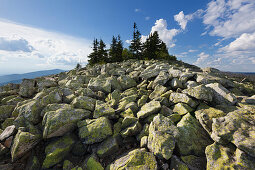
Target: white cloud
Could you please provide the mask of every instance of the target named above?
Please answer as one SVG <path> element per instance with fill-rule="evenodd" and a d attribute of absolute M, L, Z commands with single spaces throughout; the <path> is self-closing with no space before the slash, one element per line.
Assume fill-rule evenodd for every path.
<path fill-rule="evenodd" d="M 146 17 L 145 18 L 146 21 L 150 20 L 150 17 L 148 16 Z"/>
<path fill-rule="evenodd" d="M 179 33 L 180 33 L 180 30 L 176 29 L 167 29 L 167 21 L 163 19 L 158 19 L 160 20 L 156 20 L 155 25 L 151 28 L 151 32 L 149 33 L 152 33 L 156 31 L 158 32 L 159 36 L 159 37 L 162 41 L 166 43 L 166 45 L 170 48 L 175 46 L 173 38 Z M 148 36 L 141 35 L 143 36 L 141 36 L 142 42 L 146 42 L 145 41 Z"/>
<path fill-rule="evenodd" d="M 30 27 L 8 21 L 0 20 L 0 58 L 5 57 L 5 60 L 0 63 L 0 72 L 5 72 L 10 69 L 16 69 L 11 71 L 18 73 L 18 69 L 22 72 L 26 72 L 32 70 L 40 70 L 45 69 L 56 68 L 68 69 L 73 68 L 80 61 L 82 65 L 87 62 L 87 56 L 91 51 L 91 42 L 85 39 L 78 38 L 66 35 L 59 33 L 52 32 L 41 29 Z"/>
<path fill-rule="evenodd" d="M 187 29 L 186 28 L 187 22 L 193 18 L 193 16 L 191 15 L 184 15 L 183 11 L 179 12 L 179 14 L 175 15 L 174 16 L 174 20 L 180 25 L 183 30 Z"/>
<path fill-rule="evenodd" d="M 206 60 L 207 60 L 210 55 L 203 52 L 201 52 L 198 56 L 197 60 L 195 61 L 197 62 L 194 62 L 195 65 L 202 66 L 204 65 Z"/>
<path fill-rule="evenodd" d="M 209 33 L 214 36 L 218 36 L 226 38 L 235 38 L 243 34 L 244 33 L 251 33 L 255 32 L 255 1 L 253 0 L 230 0 L 226 2 L 224 1 L 226 0 L 214 0 L 209 3 L 207 7 L 206 12 L 203 18 L 203 23 L 212 28 L 212 29 Z"/>
<path fill-rule="evenodd" d="M 18 51 L 31 52 L 33 49 L 34 48 L 30 45 L 29 45 L 28 41 L 22 38 L 18 38 L 18 39 L 14 37 L 0 37 L 0 50 L 11 51 Z"/>
<path fill-rule="evenodd" d="M 198 51 L 199 50 L 194 50 L 191 49 L 187 51 L 190 52 L 190 53 Z"/>
<path fill-rule="evenodd" d="M 138 12 L 140 12 L 142 10 L 137 8 L 133 11 Z"/>
<path fill-rule="evenodd" d="M 188 21 L 190 21 L 196 17 L 201 17 L 201 15 L 204 11 L 201 9 L 200 9 L 195 12 L 191 14 L 186 15 L 185 16 L 183 11 L 182 11 L 175 15 L 174 16 L 174 20 L 180 25 L 182 30 L 185 30 L 187 25 Z"/>

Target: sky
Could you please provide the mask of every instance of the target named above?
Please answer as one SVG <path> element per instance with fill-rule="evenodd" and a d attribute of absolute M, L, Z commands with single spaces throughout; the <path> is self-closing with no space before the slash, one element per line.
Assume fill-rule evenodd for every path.
<path fill-rule="evenodd" d="M 224 71 L 245 72 L 255 72 L 255 0 L 249 0 L 162 0 L 155 1 L 149 0 L 109 0 L 105 1 L 101 0 L 22 0 L 0 0 L 0 75 L 52 69 L 62 69 L 66 70 L 74 68 L 77 63 L 84 65 L 87 63 L 87 56 L 91 51 L 92 42 L 94 38 L 103 39 L 108 46 L 111 42 L 112 36 L 120 35 L 125 47 L 128 47 L 132 38 L 133 24 L 135 21 L 142 36 L 142 41 L 145 41 L 147 36 L 154 31 L 158 31 L 160 37 L 167 45 L 170 54 L 177 56 L 179 60 L 202 67 L 213 67 Z"/>

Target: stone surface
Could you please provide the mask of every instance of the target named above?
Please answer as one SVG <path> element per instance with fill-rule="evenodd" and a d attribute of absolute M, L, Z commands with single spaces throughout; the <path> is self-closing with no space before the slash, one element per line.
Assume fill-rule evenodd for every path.
<path fill-rule="evenodd" d="M 217 83 L 210 83 L 212 84 L 207 84 L 206 87 L 208 87 L 212 90 L 213 94 L 213 102 L 217 104 L 234 105 L 237 101 L 236 97 L 224 87 L 221 84 Z"/>
<path fill-rule="evenodd" d="M 250 112 L 249 110 L 241 109 L 242 110 L 238 110 L 228 113 L 226 116 L 218 118 L 213 118 L 212 131 L 211 138 L 215 141 L 222 144 L 226 144 L 230 142 L 231 142 L 236 145 L 239 149 L 244 151 L 248 154 L 254 157 L 255 157 L 255 123 L 254 125 L 255 116 L 254 112 Z"/>
<path fill-rule="evenodd" d="M 177 139 L 179 136 L 179 132 L 177 128 L 169 118 L 162 116 L 164 115 L 158 114 L 160 115 L 155 116 L 149 127 L 148 145 L 147 145 L 150 151 L 155 155 L 160 158 L 163 158 L 167 160 L 171 158 Z"/>
<path fill-rule="evenodd" d="M 14 134 L 16 131 L 15 126 L 13 125 L 11 126 L 6 127 L 6 128 L 0 135 L 0 141 L 2 141 Z"/>
<path fill-rule="evenodd" d="M 91 144 L 103 141 L 105 139 L 111 135 L 113 134 L 112 129 L 112 127 L 110 121 L 105 117 L 99 117 L 101 118 L 93 119 L 87 119 L 83 121 L 78 122 L 79 132 L 79 137 L 83 140 L 85 144 Z"/>
<path fill-rule="evenodd" d="M 23 97 L 31 97 L 36 91 L 35 85 L 36 81 L 32 79 L 23 79 L 21 85 L 20 83 L 20 88 L 19 95 Z"/>
<path fill-rule="evenodd" d="M 158 113 L 160 111 L 161 107 L 161 106 L 160 102 L 156 101 L 154 101 L 154 100 L 150 102 L 145 104 L 145 105 L 142 106 L 141 110 L 137 113 L 137 117 L 140 118 L 144 118 L 149 116 L 155 113 Z"/>
<path fill-rule="evenodd" d="M 193 109 L 188 105 L 184 103 L 176 103 L 178 104 L 174 105 L 173 112 L 176 112 L 181 115 L 184 115 L 193 111 Z"/>
<path fill-rule="evenodd" d="M 119 143 L 117 138 L 115 137 L 110 137 L 107 139 L 98 146 L 97 151 L 97 155 L 101 158 L 105 158 L 105 157 L 114 155 L 117 151 L 118 153 L 119 147 Z"/>
<path fill-rule="evenodd" d="M 115 111 L 108 103 L 104 103 L 104 102 L 98 100 L 97 102 L 96 100 L 96 104 L 93 116 L 93 118 L 98 118 L 103 116 L 108 117 L 110 118 L 115 116 Z"/>
<path fill-rule="evenodd" d="M 211 144 L 212 142 L 209 136 L 206 131 L 202 128 L 198 121 L 193 117 L 192 117 L 190 113 L 189 113 L 184 116 L 183 116 L 181 120 L 177 125 L 177 127 L 180 133 L 180 138 L 178 138 L 177 145 L 179 149 L 181 155 L 190 155 L 192 154 L 196 156 L 204 156 L 204 151 L 206 147 L 207 146 Z"/>
<path fill-rule="evenodd" d="M 120 158 L 114 161 L 110 166 L 110 170 L 121 169 L 141 169 L 152 170 L 156 170 L 157 168 L 157 164 L 156 159 L 153 154 L 144 150 L 140 149 L 136 149 L 131 151 L 130 152 L 125 154 Z"/>
<path fill-rule="evenodd" d="M 177 103 L 181 103 L 179 102 L 184 103 L 185 103 L 189 105 L 189 106 L 193 108 L 197 106 L 198 104 L 198 103 L 186 94 L 180 93 L 171 93 L 169 98 L 170 102 Z"/>
<path fill-rule="evenodd" d="M 72 147 L 75 141 L 74 140 L 71 136 L 63 136 L 57 140 L 52 142 L 48 145 L 46 146 L 45 151 L 46 156 L 43 162 L 42 167 L 43 168 L 49 168 L 58 163 L 62 161 L 67 154 L 68 154 Z"/>
<path fill-rule="evenodd" d="M 204 85 L 201 85 L 194 87 L 183 90 L 183 93 L 186 93 L 191 96 L 197 99 L 202 100 L 209 102 L 211 102 L 213 98 L 213 94 L 211 90 Z"/>
<path fill-rule="evenodd" d="M 94 111 L 96 102 L 97 101 L 93 98 L 85 96 L 80 96 L 76 98 L 72 101 L 71 105 L 72 103 L 73 107 L 77 108 L 84 109 L 91 111 Z"/>
<path fill-rule="evenodd" d="M 112 92 L 111 91 L 111 85 L 110 81 L 104 78 L 93 78 L 91 79 L 90 80 L 88 85 L 88 89 L 89 88 L 94 91 L 102 91 L 108 93 Z"/>
<path fill-rule="evenodd" d="M 236 150 L 235 147 L 231 145 L 227 146 L 223 146 L 215 142 L 211 145 L 207 146 L 205 151 L 207 160 L 207 169 L 210 170 L 230 169 L 255 169 L 255 158 L 250 156 L 241 150 L 237 148 Z"/>
<path fill-rule="evenodd" d="M 13 109 L 14 111 L 15 106 L 11 105 L 4 105 L 0 106 L 0 121 L 3 121 L 7 118 L 11 116 Z"/>
<path fill-rule="evenodd" d="M 86 118 L 90 116 L 91 112 L 86 110 L 80 109 L 59 109 L 55 111 L 50 111 L 45 113 L 42 123 L 44 127 L 43 134 L 43 138 L 49 138 L 59 136 L 61 136 L 68 132 L 73 130 L 76 126 L 76 123 L 80 120 Z"/>

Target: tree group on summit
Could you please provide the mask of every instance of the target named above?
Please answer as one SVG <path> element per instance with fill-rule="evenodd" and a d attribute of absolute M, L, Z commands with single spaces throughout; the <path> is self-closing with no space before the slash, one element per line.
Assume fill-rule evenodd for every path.
<path fill-rule="evenodd" d="M 99 41 L 98 39 L 94 39 L 93 44 L 93 52 L 88 55 L 89 60 L 88 61 L 91 65 L 99 63 L 104 63 L 119 62 L 130 59 L 148 60 L 153 59 L 176 60 L 176 56 L 170 55 L 169 56 L 168 49 L 165 43 L 160 39 L 157 31 L 151 33 L 144 43 L 142 43 L 141 38 L 141 34 L 138 29 L 136 23 L 134 23 L 133 30 L 134 28 L 133 34 L 133 38 L 131 41 L 129 48 L 125 48 L 123 47 L 123 43 L 119 34 L 117 37 L 113 36 L 111 44 L 109 49 L 106 49 L 106 45 L 101 38 Z"/>

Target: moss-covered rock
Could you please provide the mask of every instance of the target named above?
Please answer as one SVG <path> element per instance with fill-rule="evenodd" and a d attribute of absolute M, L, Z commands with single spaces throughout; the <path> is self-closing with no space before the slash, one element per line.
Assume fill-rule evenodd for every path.
<path fill-rule="evenodd" d="M 179 132 L 177 128 L 170 119 L 160 114 L 156 115 L 158 116 L 155 116 L 149 127 L 148 145 L 147 145 L 151 152 L 158 157 L 162 159 L 163 158 L 167 160 L 171 158 L 173 151 L 175 147 L 176 141 L 179 136 Z"/>
<path fill-rule="evenodd" d="M 110 137 L 107 139 L 98 146 L 97 150 L 97 154 L 100 158 L 104 158 L 108 156 L 111 156 L 116 153 L 119 149 L 119 143 L 117 137 Z"/>
<path fill-rule="evenodd" d="M 171 81 L 171 87 L 174 89 L 183 88 L 183 85 L 181 81 L 177 78 L 173 78 Z"/>
<path fill-rule="evenodd" d="M 165 71 L 161 71 L 155 79 L 154 79 L 152 87 L 154 88 L 158 85 L 162 85 L 162 86 L 166 84 L 166 82 L 170 79 L 169 74 Z"/>
<path fill-rule="evenodd" d="M 197 119 L 206 131 L 210 134 L 211 134 L 212 128 L 212 119 L 215 118 L 222 117 L 226 115 L 228 113 L 225 113 L 221 110 L 214 108 L 202 103 L 198 106 L 196 112 L 195 110 L 195 115 Z"/>
<path fill-rule="evenodd" d="M 73 107 L 77 108 L 84 109 L 92 111 L 94 111 L 96 102 L 96 99 L 90 97 L 84 96 L 80 96 L 76 98 L 72 101 L 71 105 L 72 103 Z"/>
<path fill-rule="evenodd" d="M 176 112 L 181 115 L 184 115 L 188 113 L 190 113 L 194 110 L 187 104 L 183 103 L 176 103 L 178 104 L 174 105 L 173 112 Z"/>
<path fill-rule="evenodd" d="M 211 136 L 213 140 L 219 143 L 224 144 L 231 142 L 236 145 L 239 149 L 244 151 L 250 155 L 254 157 L 255 157 L 255 128 L 254 124 L 255 116 L 254 112 L 250 112 L 249 110 L 241 109 L 228 113 L 226 116 L 218 118 L 214 118 L 213 121 L 212 128 L 212 132 Z"/>
<path fill-rule="evenodd" d="M 94 118 L 102 117 L 103 116 L 111 118 L 115 116 L 115 111 L 108 103 L 104 103 L 104 102 L 98 100 L 97 102 L 96 100 L 96 104 L 94 112 L 93 117 Z"/>
<path fill-rule="evenodd" d="M 233 169 L 255 169 L 255 159 L 241 150 L 231 145 L 225 146 L 219 144 L 215 142 L 211 145 L 207 146 L 205 151 L 207 160 L 207 169 L 210 170 Z"/>
<path fill-rule="evenodd" d="M 43 162 L 42 167 L 43 168 L 49 168 L 62 161 L 67 154 L 68 154 L 72 147 L 75 142 L 73 138 L 71 136 L 67 135 L 60 138 L 55 141 L 51 142 L 50 144 L 46 146 L 45 151 L 46 156 Z"/>
<path fill-rule="evenodd" d="M 132 151 L 131 151 L 128 153 L 127 153 L 120 158 L 114 161 L 110 166 L 110 170 L 117 170 L 131 169 L 136 170 L 141 169 L 156 170 L 157 168 L 157 163 L 156 159 L 153 154 L 142 149 L 136 149 Z"/>
<path fill-rule="evenodd" d="M 36 81 L 32 79 L 23 79 L 21 85 L 20 83 L 20 88 L 19 95 L 23 97 L 31 97 L 36 91 L 35 84 L 36 86 Z"/>
<path fill-rule="evenodd" d="M 32 127 L 34 126 L 30 124 L 28 125 L 27 126 L 27 131 L 23 131 L 19 130 L 14 139 L 13 144 L 11 148 L 11 152 L 12 160 L 14 161 L 21 157 L 22 156 L 30 150 L 38 143 L 40 142 L 42 135 L 41 137 L 41 132 L 34 127 Z"/>
<path fill-rule="evenodd" d="M 141 107 L 146 104 L 146 103 L 148 99 L 148 95 L 142 95 L 142 97 L 138 100 L 137 105 L 138 103 L 138 107 Z"/>
<path fill-rule="evenodd" d="M 150 102 L 145 104 L 145 105 L 142 106 L 141 110 L 137 113 L 137 117 L 140 118 L 145 118 L 155 113 L 158 113 L 160 111 L 161 107 L 161 106 L 160 102 L 156 101 L 155 102 L 154 100 Z"/>
<path fill-rule="evenodd" d="M 194 100 L 186 94 L 181 93 L 177 93 L 173 92 L 175 93 L 171 93 L 169 98 L 170 102 L 177 103 L 185 103 L 189 105 L 190 107 L 195 108 L 198 104 L 198 102 Z"/>
<path fill-rule="evenodd" d="M 4 120 L 12 115 L 12 111 L 14 110 L 15 106 L 11 105 L 4 105 L 0 106 L 0 121 L 4 121 Z"/>
<path fill-rule="evenodd" d="M 122 98 L 119 102 L 119 104 L 117 110 L 118 111 L 124 111 L 127 104 L 132 103 L 130 102 L 135 102 L 138 97 L 138 95 L 136 94 Z"/>
<path fill-rule="evenodd" d="M 13 125 L 14 119 L 15 118 L 7 118 L 1 125 L 2 129 L 4 129 L 9 126 Z"/>
<path fill-rule="evenodd" d="M 122 90 L 125 90 L 136 86 L 137 85 L 136 81 L 128 76 L 124 75 L 123 75 L 119 77 L 118 80 L 122 88 Z"/>
<path fill-rule="evenodd" d="M 187 93 L 189 95 L 196 98 L 196 99 L 203 100 L 209 102 L 211 102 L 213 97 L 212 91 L 204 85 L 201 85 L 194 87 L 183 90 L 183 93 Z"/>
<path fill-rule="evenodd" d="M 96 158 L 94 155 L 91 155 L 88 159 L 86 163 L 86 169 L 89 170 L 104 170 L 103 166 L 101 164 Z"/>
<path fill-rule="evenodd" d="M 76 127 L 76 123 L 80 120 L 86 118 L 90 116 L 91 112 L 86 110 L 80 109 L 59 109 L 55 111 L 50 111 L 45 113 L 42 123 L 44 127 L 43 133 L 43 137 L 45 138 L 49 138 L 57 136 L 61 136 L 68 132 L 72 130 Z"/>
<path fill-rule="evenodd" d="M 108 118 L 104 117 L 99 117 L 101 118 L 93 119 L 87 119 L 83 121 L 78 122 L 79 132 L 79 137 L 83 140 L 85 144 L 91 144 L 103 141 L 105 139 L 111 135 L 113 134 L 111 124 Z"/>
<path fill-rule="evenodd" d="M 74 168 L 74 167 L 73 163 L 68 160 L 65 160 L 63 164 L 63 170 L 69 170 L 73 168 Z"/>
<path fill-rule="evenodd" d="M 149 97 L 151 100 L 159 97 L 167 91 L 167 88 L 161 85 L 157 85 L 154 90 L 149 96 Z"/>
<path fill-rule="evenodd" d="M 110 81 L 105 78 L 93 78 L 91 79 L 90 80 L 88 85 L 88 89 L 89 88 L 94 91 L 102 91 L 106 93 L 110 93 L 111 91 L 111 85 Z"/>
<path fill-rule="evenodd" d="M 40 102 L 42 106 L 47 106 L 49 104 L 58 103 L 62 103 L 63 95 L 62 91 L 59 89 L 52 90 L 50 89 L 47 91 L 50 91 L 49 94 L 48 94 L 41 99 Z"/>
<path fill-rule="evenodd" d="M 216 105 L 217 104 L 234 105 L 237 101 L 236 97 L 224 87 L 221 84 L 217 83 L 210 83 L 212 84 L 207 84 L 206 87 L 209 87 L 213 93 L 213 101 Z"/>
<path fill-rule="evenodd" d="M 179 170 L 189 170 L 188 166 L 183 162 L 175 155 L 174 154 L 171 158 L 171 160 L 170 169 Z"/>
<path fill-rule="evenodd" d="M 133 136 L 138 134 L 142 129 L 142 128 L 141 124 L 137 121 L 136 122 L 131 124 L 123 130 L 120 132 L 121 136 L 124 138 L 125 138 L 129 136 Z M 127 120 L 130 121 L 135 119 L 129 119 L 131 120 Z M 125 124 L 127 124 L 131 123 L 129 122 L 127 123 Z"/>
<path fill-rule="evenodd" d="M 199 123 L 194 117 L 192 117 L 190 113 L 189 113 L 184 116 L 183 116 L 181 120 L 177 125 L 177 127 L 180 133 L 180 138 L 178 138 L 177 145 L 179 149 L 180 154 L 184 156 L 187 155 L 204 156 L 204 151 L 206 146 L 210 145 L 212 142 L 209 136 Z"/>

